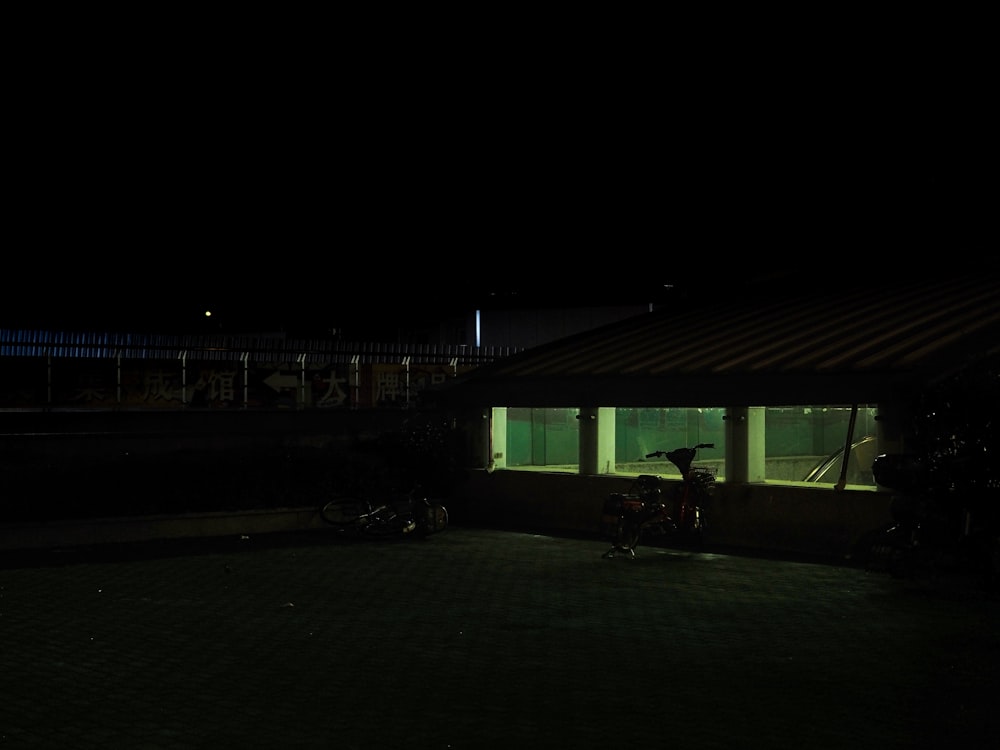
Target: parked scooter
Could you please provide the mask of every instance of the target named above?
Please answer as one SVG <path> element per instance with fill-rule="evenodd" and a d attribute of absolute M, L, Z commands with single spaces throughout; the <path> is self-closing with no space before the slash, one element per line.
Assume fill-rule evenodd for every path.
<path fill-rule="evenodd" d="M 882 454 L 873 461 L 873 476 L 878 485 L 894 490 L 889 503 L 892 522 L 863 536 L 855 551 L 869 569 L 880 569 L 900 578 L 928 578 L 938 575 L 971 577 L 990 589 L 1000 589 L 1000 413 L 1000 358 L 993 357 L 962 371 L 953 378 L 930 386 L 916 398 L 912 408 L 913 418 L 905 433 L 907 452 Z"/>
<path fill-rule="evenodd" d="M 679 448 L 668 452 L 658 451 L 647 454 L 646 458 L 665 457 L 680 470 L 682 481 L 674 493 L 664 493 L 665 484 L 661 477 L 654 475 L 638 475 L 628 493 L 612 493 L 604 503 L 601 525 L 605 535 L 613 538 L 613 545 L 602 557 L 608 558 L 618 556 L 635 557 L 635 551 L 644 533 L 667 536 L 669 542 L 701 549 L 706 525 L 704 503 L 714 485 L 715 473 L 706 467 L 691 467 L 698 450 L 704 448 L 714 448 L 714 444 L 703 444 L 688 448 Z"/>
<path fill-rule="evenodd" d="M 874 460 L 873 473 L 877 483 L 895 491 L 890 500 L 891 523 L 864 536 L 858 545 L 858 553 L 869 570 L 884 571 L 897 578 L 913 579 L 956 574 L 971 576 L 987 588 L 995 588 L 1000 580 L 1000 516 L 998 512 L 996 492 L 961 480 L 960 469 L 953 466 L 947 479 L 941 477 L 941 467 L 936 471 L 927 458 L 912 454 L 881 454 Z"/>

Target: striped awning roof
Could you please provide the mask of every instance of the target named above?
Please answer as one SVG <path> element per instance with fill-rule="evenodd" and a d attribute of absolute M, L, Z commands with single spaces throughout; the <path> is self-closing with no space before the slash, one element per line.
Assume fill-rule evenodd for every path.
<path fill-rule="evenodd" d="M 708 406 L 872 403 L 914 391 L 996 354 L 1000 348 L 1000 291 L 996 277 L 973 276 L 896 282 L 883 286 L 824 278 L 757 288 L 738 294 L 714 294 L 708 282 L 703 293 L 637 316 L 530 349 L 482 367 L 445 385 L 438 395 L 449 403 L 485 406 L 562 407 L 597 406 Z"/>

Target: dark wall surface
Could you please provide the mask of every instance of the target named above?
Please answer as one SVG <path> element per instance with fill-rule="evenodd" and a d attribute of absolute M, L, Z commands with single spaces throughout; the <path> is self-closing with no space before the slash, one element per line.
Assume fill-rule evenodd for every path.
<path fill-rule="evenodd" d="M 244 510 L 311 505 L 330 492 L 389 483 L 402 476 L 410 449 L 401 444 L 423 417 L 404 411 L 367 410 L 363 411 L 246 413 L 237 411 L 144 413 L 2 413 L 0 419 L 0 522 L 231 510 Z"/>

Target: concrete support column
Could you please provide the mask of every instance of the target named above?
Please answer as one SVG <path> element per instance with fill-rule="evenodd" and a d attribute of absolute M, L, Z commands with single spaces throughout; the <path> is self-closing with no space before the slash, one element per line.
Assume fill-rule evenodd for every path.
<path fill-rule="evenodd" d="M 905 452 L 905 425 L 908 425 L 911 419 L 910 412 L 897 400 L 884 400 L 877 404 L 876 428 L 877 446 L 878 453 L 898 453 Z"/>
<path fill-rule="evenodd" d="M 766 478 L 765 455 L 765 409 L 761 407 L 728 407 L 725 417 L 725 431 L 726 441 L 724 479 L 728 483 L 741 483 L 762 482 Z"/>
<path fill-rule="evenodd" d="M 491 470 L 506 468 L 507 422 L 507 407 L 493 407 L 491 411 L 491 417 L 488 421 L 491 438 L 489 445 L 489 459 L 486 467 Z"/>
<path fill-rule="evenodd" d="M 487 468 L 491 459 L 492 449 L 491 441 L 492 437 L 492 423 L 493 419 L 492 410 L 488 408 L 481 409 L 471 410 L 463 417 L 462 424 L 467 424 L 469 428 L 467 433 L 468 441 L 467 451 L 461 458 L 475 468 Z"/>
<path fill-rule="evenodd" d="M 579 410 L 579 472 L 584 475 L 613 474 L 615 469 L 615 407 L 586 407 Z"/>

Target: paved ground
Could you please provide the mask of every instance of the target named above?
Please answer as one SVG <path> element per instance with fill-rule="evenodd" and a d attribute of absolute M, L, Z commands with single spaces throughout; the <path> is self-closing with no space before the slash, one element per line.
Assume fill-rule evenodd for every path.
<path fill-rule="evenodd" d="M 943 582 L 908 584 L 848 566 L 644 547 L 636 560 L 601 558 L 607 546 L 598 540 L 455 527 L 422 542 L 347 542 L 321 532 L 0 555 L 0 748 L 144 749 L 191 748 L 436 748 L 769 748 L 994 748 L 1000 735 L 1000 600 L 972 588 Z"/>

